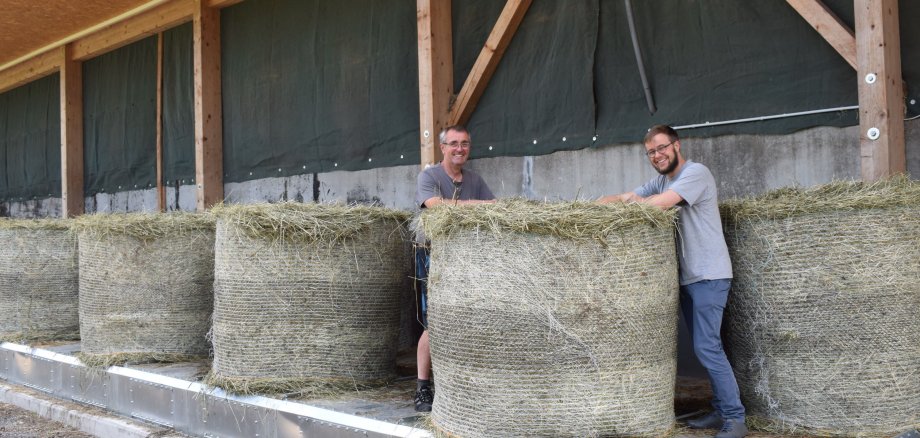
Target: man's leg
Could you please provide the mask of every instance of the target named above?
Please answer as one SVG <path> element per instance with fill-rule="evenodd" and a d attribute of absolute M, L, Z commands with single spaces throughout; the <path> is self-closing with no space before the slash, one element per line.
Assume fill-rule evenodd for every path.
<path fill-rule="evenodd" d="M 418 299 L 420 323 L 425 327 L 417 346 L 417 389 L 414 400 L 415 404 L 415 410 L 421 412 L 431 412 L 433 401 L 433 392 L 431 386 L 431 362 L 429 336 L 427 328 L 427 280 L 430 257 L 427 248 L 416 247 L 416 284 L 419 292 Z"/>
<path fill-rule="evenodd" d="M 691 330 L 695 354 L 701 363 L 708 371 L 714 394 L 714 406 L 725 420 L 744 419 L 745 411 L 740 399 L 740 392 L 730 364 L 724 352 L 720 333 L 723 314 L 730 287 L 730 279 L 706 280 L 681 287 L 692 300 L 692 320 L 687 322 L 693 326 Z"/>
<path fill-rule="evenodd" d="M 429 335 L 427 330 L 424 330 L 419 340 L 417 350 L 417 361 L 418 379 L 421 383 L 423 381 L 427 382 L 430 381 L 430 376 L 431 362 L 429 340 Z"/>

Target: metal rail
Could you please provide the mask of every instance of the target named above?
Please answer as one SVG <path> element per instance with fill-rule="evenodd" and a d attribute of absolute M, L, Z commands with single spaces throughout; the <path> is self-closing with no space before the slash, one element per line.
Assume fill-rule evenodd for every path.
<path fill-rule="evenodd" d="M 285 438 L 289 437 L 372 438 L 394 437 L 413 438 L 432 437 L 428 431 L 332 411 L 303 404 L 257 396 L 237 396 L 197 383 L 123 367 L 110 367 L 104 370 L 86 367 L 74 357 L 28 346 L 3 342 L 0 346 L 0 379 L 35 389 L 57 397 L 103 408 L 124 415 L 177 430 L 187 434 L 203 437 L 268 437 Z"/>

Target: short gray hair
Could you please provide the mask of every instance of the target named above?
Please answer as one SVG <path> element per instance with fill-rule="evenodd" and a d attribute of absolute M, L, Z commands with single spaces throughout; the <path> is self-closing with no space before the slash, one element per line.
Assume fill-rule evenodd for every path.
<path fill-rule="evenodd" d="M 452 125 L 445 128 L 439 133 L 439 141 L 442 145 L 446 143 L 446 136 L 448 132 L 452 131 L 469 134 L 469 132 L 465 126 L 458 124 Z"/>

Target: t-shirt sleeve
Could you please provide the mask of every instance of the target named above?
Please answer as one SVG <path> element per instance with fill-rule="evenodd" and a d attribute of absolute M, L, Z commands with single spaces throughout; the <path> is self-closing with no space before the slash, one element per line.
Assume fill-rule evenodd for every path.
<path fill-rule="evenodd" d="M 635 194 L 643 198 L 658 194 L 659 194 L 659 190 L 657 182 L 657 179 L 653 178 L 641 186 L 640 186 L 633 190 Z"/>
<path fill-rule="evenodd" d="M 671 184 L 670 189 L 675 191 L 690 207 L 700 201 L 706 190 L 709 180 L 713 178 L 706 167 L 701 165 L 695 165 L 687 168 L 683 171 L 678 179 Z"/>
<path fill-rule="evenodd" d="M 430 172 L 422 171 L 419 175 L 417 180 L 416 201 L 417 204 L 420 208 L 424 208 L 424 202 L 429 199 L 442 196 L 435 176 Z"/>

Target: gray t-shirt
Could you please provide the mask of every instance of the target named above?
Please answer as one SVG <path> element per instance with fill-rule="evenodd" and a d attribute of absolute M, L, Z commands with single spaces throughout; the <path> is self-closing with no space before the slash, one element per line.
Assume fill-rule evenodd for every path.
<path fill-rule="evenodd" d="M 434 197 L 442 197 L 445 201 L 456 200 L 491 200 L 495 198 L 483 179 L 475 172 L 466 169 L 462 170 L 463 177 L 461 183 L 455 183 L 441 165 L 434 165 L 422 171 L 417 178 L 416 203 L 420 208 L 424 208 L 424 201 Z"/>
<path fill-rule="evenodd" d="M 703 165 L 687 160 L 676 178 L 670 179 L 664 175 L 660 175 L 634 190 L 637 195 L 646 197 L 673 190 L 684 199 L 678 205 L 678 240 L 677 245 L 680 267 L 680 285 L 685 285 L 705 280 L 732 278 L 732 267 L 724 237 L 718 207 L 717 190 L 714 179 L 708 168 Z"/>

